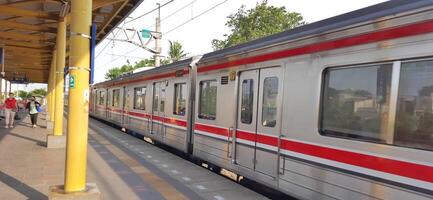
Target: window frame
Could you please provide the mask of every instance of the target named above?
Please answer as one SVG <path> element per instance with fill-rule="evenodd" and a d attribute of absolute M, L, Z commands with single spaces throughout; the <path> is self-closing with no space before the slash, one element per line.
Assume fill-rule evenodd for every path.
<path fill-rule="evenodd" d="M 146 109 L 146 102 L 147 90 L 147 86 L 137 86 L 133 87 L 133 109 L 136 110 L 140 110 L 145 111 Z M 145 91 L 143 99 L 143 108 L 137 108 L 136 105 L 136 100 L 137 98 L 136 93 L 137 89 L 141 89 L 141 93 L 142 92 L 144 88 L 145 90 Z"/>
<path fill-rule="evenodd" d="M 252 78 L 247 78 L 249 79 L 244 79 L 241 84 L 241 88 L 240 95 L 241 103 L 240 108 L 241 108 L 239 116 L 240 122 L 245 125 L 251 125 L 254 120 L 254 98 L 259 94 L 255 94 L 254 87 L 254 81 L 256 81 L 256 80 Z M 248 88 L 250 93 L 248 97 L 250 101 L 251 100 L 253 100 L 249 103 L 251 103 L 250 118 L 248 122 L 245 122 L 242 116 L 243 110 L 242 112 L 243 104 L 243 98 L 244 90 L 243 85 L 245 81 L 247 81 L 249 88 Z"/>
<path fill-rule="evenodd" d="M 120 98 L 121 100 L 120 95 L 120 89 L 113 89 L 111 93 L 112 93 L 112 95 L 111 100 L 112 98 L 111 106 L 114 107 L 119 108 L 120 106 Z M 114 105 L 115 101 L 114 102 L 115 95 L 115 91 L 117 91 L 119 95 L 118 94 L 118 99 L 117 101 L 118 105 Z"/>
<path fill-rule="evenodd" d="M 361 63 L 350 64 L 338 66 L 328 66 L 322 69 L 320 84 L 320 99 L 319 104 L 318 129 L 319 136 L 322 136 L 332 138 L 342 139 L 351 141 L 368 143 L 373 144 L 377 144 L 401 148 L 419 150 L 430 152 L 433 152 L 433 150 L 426 149 L 408 146 L 399 145 L 392 141 L 392 143 L 371 141 L 360 138 L 353 138 L 342 135 L 332 134 L 326 134 L 323 129 L 324 105 L 325 96 L 324 95 L 325 90 L 326 72 L 333 69 L 342 69 L 355 68 L 368 67 L 386 64 L 391 64 L 392 66 L 390 103 L 389 104 L 390 119 L 387 120 L 392 122 L 392 134 L 394 138 L 396 130 L 396 126 L 398 102 L 400 83 L 401 74 L 400 74 L 402 66 L 406 63 L 426 61 L 432 61 L 433 57 L 427 57 L 425 58 L 415 58 L 399 59 L 379 62 Z"/>
<path fill-rule="evenodd" d="M 383 62 L 364 63 L 341 65 L 343 66 L 333 66 L 325 67 L 322 71 L 320 83 L 321 84 L 320 89 L 319 115 L 318 120 L 318 132 L 320 136 L 324 136 L 326 137 L 343 139 L 352 141 L 365 142 L 374 144 L 393 145 L 392 143 L 382 142 L 378 141 L 368 140 L 364 138 L 359 138 L 348 136 L 353 134 L 341 132 L 336 132 L 337 134 L 333 133 L 331 134 L 326 132 L 323 127 L 324 117 L 324 110 L 325 106 L 324 105 L 325 99 L 326 79 L 326 75 L 328 71 L 336 69 L 340 70 L 343 69 L 364 68 L 371 67 L 388 64 L 391 65 L 392 70 L 391 79 L 391 86 L 390 91 L 394 91 L 397 87 L 398 90 L 398 85 L 399 84 L 395 85 L 395 78 L 396 64 L 398 64 L 398 70 L 400 70 L 400 61 L 385 61 Z M 392 103 L 393 100 L 390 93 L 389 108 L 389 113 L 395 112 L 396 107 Z M 388 119 L 388 121 L 395 121 L 392 119 Z M 389 129 L 387 133 L 389 135 Z"/>
<path fill-rule="evenodd" d="M 179 85 L 184 85 L 185 89 L 186 89 L 186 93 L 188 93 L 187 83 L 185 82 L 177 82 L 179 83 L 174 83 L 173 86 L 174 91 L 173 100 L 173 115 L 181 116 L 185 116 L 186 114 L 187 103 L 188 103 L 187 101 L 188 97 L 187 99 L 187 94 L 184 94 L 185 100 L 185 112 L 182 114 L 176 112 L 177 98 L 178 96 L 176 86 Z"/>
<path fill-rule="evenodd" d="M 264 78 L 262 83 L 263 85 L 260 92 L 262 92 L 261 103 L 260 108 L 261 106 L 261 112 L 260 123 L 259 123 L 262 128 L 273 128 L 277 127 L 278 117 L 278 102 L 278 98 L 280 94 L 280 86 L 281 88 L 280 81 L 280 77 L 273 75 L 274 76 L 269 76 Z M 267 79 L 276 79 L 277 86 L 276 95 L 275 102 L 276 100 L 276 106 L 275 108 L 277 111 L 275 114 L 275 124 L 273 124 L 273 126 L 264 125 L 264 114 L 265 104 L 264 106 L 265 100 L 265 88 L 264 86 Z"/>
<path fill-rule="evenodd" d="M 104 90 L 97 90 L 97 105 L 101 105 L 105 106 L 106 104 L 106 91 Z M 101 96 L 102 92 L 104 94 L 103 103 L 101 103 Z"/>
<path fill-rule="evenodd" d="M 218 97 L 218 79 L 203 79 L 205 80 L 200 80 L 198 86 L 198 100 L 197 107 L 198 105 L 197 113 L 197 117 L 202 120 L 207 120 L 214 121 L 217 119 L 217 115 Z M 215 116 L 212 118 L 204 118 L 201 114 L 201 102 L 202 92 L 201 87 L 203 82 L 215 82 L 216 84 L 217 91 L 216 93 L 215 110 Z"/>

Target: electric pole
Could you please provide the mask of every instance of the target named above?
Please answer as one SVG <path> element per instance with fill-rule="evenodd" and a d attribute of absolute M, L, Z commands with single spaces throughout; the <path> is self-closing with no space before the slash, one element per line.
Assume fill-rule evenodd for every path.
<path fill-rule="evenodd" d="M 161 64 L 161 60 L 160 62 L 161 56 L 160 58 L 161 50 L 161 39 L 162 35 L 161 31 L 160 8 L 161 7 L 159 3 L 157 3 L 158 9 L 158 15 L 156 19 L 156 28 L 155 32 L 157 33 L 155 39 L 155 67 L 159 67 Z"/>

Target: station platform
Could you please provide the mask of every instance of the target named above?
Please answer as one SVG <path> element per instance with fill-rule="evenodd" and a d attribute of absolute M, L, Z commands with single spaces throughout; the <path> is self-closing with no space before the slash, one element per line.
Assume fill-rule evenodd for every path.
<path fill-rule="evenodd" d="M 146 142 L 124 133 L 98 121 L 90 119 L 87 170 L 87 182 L 96 183 L 102 195 L 102 199 L 126 199 L 130 200 L 139 199 L 212 199 L 217 200 L 240 199 L 267 199 L 267 198 L 227 178 L 223 177 L 195 164 Z M 28 116 L 16 123 L 15 128 L 7 129 L 0 126 L 0 199 L 48 199 L 48 186 L 63 184 L 64 176 L 65 149 L 46 149 L 45 144 L 46 137 L 49 131 L 45 127 L 45 117 L 42 113 L 39 117 L 39 128 L 31 128 Z M 0 125 L 5 122 L 1 120 Z"/>

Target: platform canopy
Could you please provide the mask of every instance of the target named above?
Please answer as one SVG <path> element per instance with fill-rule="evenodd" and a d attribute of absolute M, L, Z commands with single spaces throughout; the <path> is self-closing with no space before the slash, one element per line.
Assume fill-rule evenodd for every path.
<path fill-rule="evenodd" d="M 57 29 L 57 22 L 64 18 L 68 19 L 70 8 L 70 0 L 0 0 L 0 48 L 4 48 L 5 52 L 5 56 L 4 60 L 5 66 L 5 79 L 10 80 L 18 76 L 24 76 L 32 83 L 47 83 L 48 79 L 50 66 L 55 46 Z M 93 16 L 92 21 L 97 24 L 97 42 L 100 42 L 102 39 L 140 4 L 142 0 L 93 0 Z M 67 57 L 68 53 L 69 45 L 67 45 Z M 65 64 L 68 65 L 68 57 Z"/>

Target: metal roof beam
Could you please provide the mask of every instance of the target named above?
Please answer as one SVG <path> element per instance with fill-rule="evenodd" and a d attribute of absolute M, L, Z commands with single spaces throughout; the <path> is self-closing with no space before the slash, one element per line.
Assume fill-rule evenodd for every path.
<path fill-rule="evenodd" d="M 14 7 L 10 6 L 0 5 L 0 13 L 4 14 L 8 14 L 17 16 L 26 17 L 31 17 L 44 19 L 51 20 L 56 20 L 56 22 L 59 18 L 59 16 L 47 12 L 39 11 L 32 11 L 24 9 Z"/>
<path fill-rule="evenodd" d="M 42 35 L 34 35 L 18 33 L 10 32 L 0 32 L 0 38 L 12 39 L 16 40 L 25 41 L 45 41 L 50 38 Z"/>
<path fill-rule="evenodd" d="M 5 48 L 6 54 L 9 49 L 14 50 L 16 50 L 21 53 L 52 53 L 52 48 L 35 48 L 21 47 L 9 45 L 6 45 Z"/>
<path fill-rule="evenodd" d="M 57 30 L 54 28 L 47 27 L 40 25 L 34 25 L 19 23 L 11 21 L 5 20 L 0 20 L 0 27 L 4 27 L 9 28 L 21 30 L 33 31 L 42 32 L 52 33 L 56 33 Z"/>
<path fill-rule="evenodd" d="M 29 5 L 37 3 L 41 3 L 41 0 L 25 0 L 21 1 L 11 2 L 4 5 L 13 6 L 18 6 Z M 44 2 L 61 3 L 60 1 L 54 0 L 44 0 Z"/>
<path fill-rule="evenodd" d="M 127 1 L 129 0 L 94 0 L 93 3 L 93 8 L 91 9 L 95 10 L 100 8 L 106 6 L 122 2 Z"/>
<path fill-rule="evenodd" d="M 26 42 L 11 40 L 6 40 L 0 39 L 0 44 L 6 45 L 17 46 L 32 48 L 42 48 L 49 47 L 53 48 L 54 46 L 54 44 L 50 44 L 49 42 L 38 41 L 32 42 Z"/>
<path fill-rule="evenodd" d="M 114 12 L 112 12 L 109 18 L 107 19 L 109 20 L 106 20 L 104 25 L 102 26 L 100 30 L 97 34 L 97 38 L 99 38 L 102 33 L 102 31 L 106 32 L 104 30 L 110 25 L 111 25 L 112 20 L 116 17 L 121 10 L 128 4 L 128 1 L 124 1 L 119 7 L 112 9 L 116 11 Z"/>

